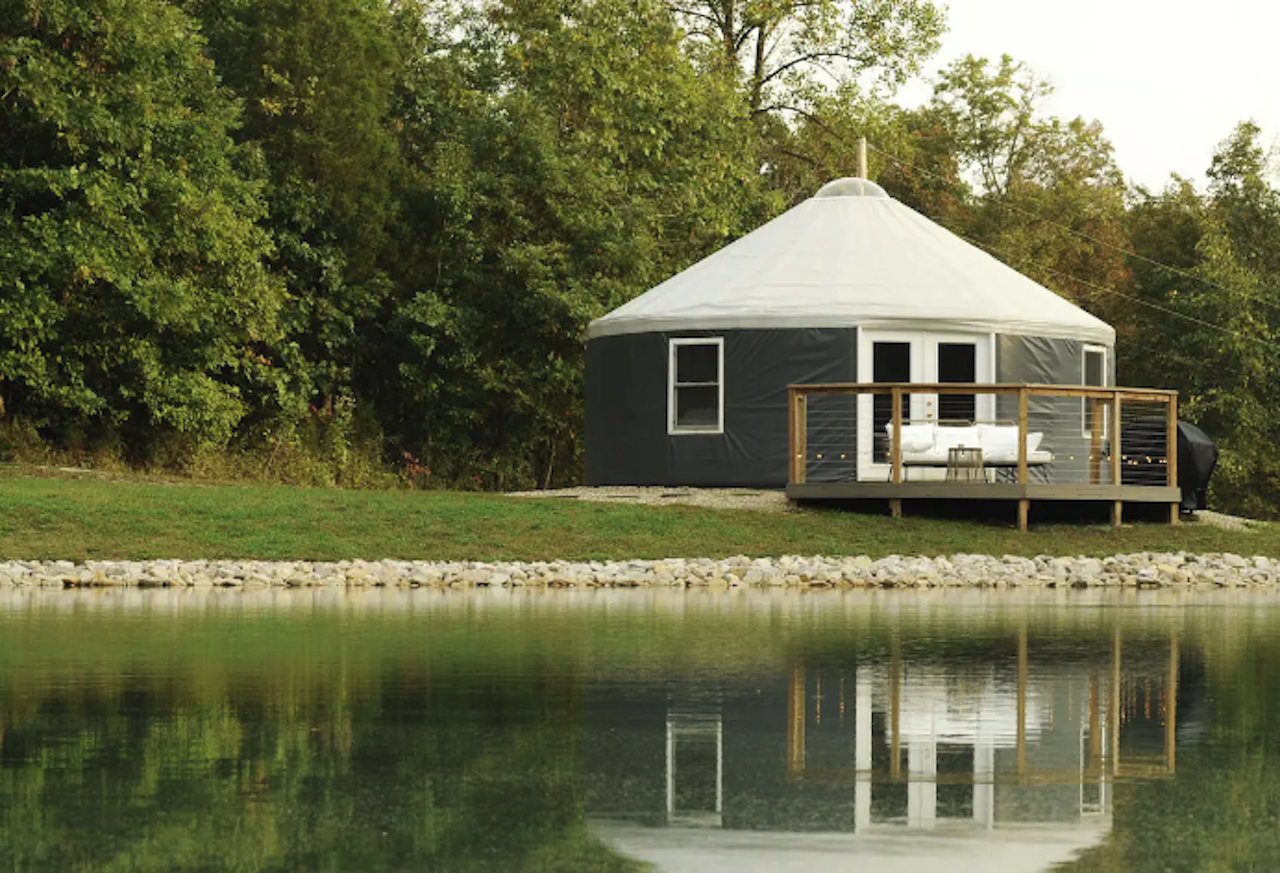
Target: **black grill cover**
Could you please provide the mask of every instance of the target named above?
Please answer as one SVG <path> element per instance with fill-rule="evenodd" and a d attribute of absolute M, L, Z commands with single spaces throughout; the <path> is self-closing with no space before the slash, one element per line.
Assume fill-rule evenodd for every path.
<path fill-rule="evenodd" d="M 1166 468 L 1163 461 L 1166 451 L 1165 419 L 1156 417 L 1143 417 L 1125 423 L 1121 436 L 1122 472 L 1121 478 L 1122 484 L 1143 485 L 1161 485 L 1165 482 Z M 1181 509 L 1188 512 L 1207 508 L 1207 486 L 1218 458 L 1218 448 L 1195 424 L 1179 419 L 1177 427 L 1178 486 L 1181 490 Z"/>
<path fill-rule="evenodd" d="M 1182 492 L 1181 508 L 1185 511 L 1207 509 L 1207 486 L 1218 459 L 1219 452 L 1217 446 L 1201 429 L 1187 421 L 1179 420 L 1177 424 L 1178 432 L 1178 484 Z"/>

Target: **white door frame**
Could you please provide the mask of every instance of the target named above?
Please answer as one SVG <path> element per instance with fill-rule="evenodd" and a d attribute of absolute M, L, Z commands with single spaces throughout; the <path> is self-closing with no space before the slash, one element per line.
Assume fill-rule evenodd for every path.
<path fill-rule="evenodd" d="M 904 342 L 910 344 L 910 382 L 937 382 L 938 345 L 946 343 L 970 343 L 975 345 L 975 378 L 978 383 L 994 381 L 995 335 L 949 331 L 919 331 L 858 329 L 857 336 L 857 380 L 862 383 L 873 382 L 873 347 L 876 342 Z M 872 438 L 873 404 L 872 395 L 861 395 L 858 400 L 857 421 L 858 481 L 886 481 L 890 472 L 890 464 L 873 462 Z M 936 418 L 937 394 L 911 394 L 906 412 L 911 420 L 929 421 Z M 990 421 L 995 414 L 992 396 L 980 396 L 977 401 L 977 419 Z M 931 472 L 925 469 L 923 479 Z"/>

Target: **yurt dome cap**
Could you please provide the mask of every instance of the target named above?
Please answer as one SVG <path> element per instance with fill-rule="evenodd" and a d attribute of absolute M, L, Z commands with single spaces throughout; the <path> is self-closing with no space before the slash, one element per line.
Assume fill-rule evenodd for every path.
<path fill-rule="evenodd" d="M 886 191 L 879 185 L 869 180 L 856 177 L 845 177 L 828 182 L 819 189 L 814 196 L 815 198 L 838 197 L 852 197 L 861 196 L 883 198 L 889 197 Z"/>
<path fill-rule="evenodd" d="M 845 178 L 826 183 L 816 195 L 589 325 L 587 338 L 653 332 L 779 328 L 873 327 L 879 329 L 944 330 L 1060 338 L 1114 345 L 1115 331 L 1110 326 L 893 198 L 878 185 L 865 179 Z"/>

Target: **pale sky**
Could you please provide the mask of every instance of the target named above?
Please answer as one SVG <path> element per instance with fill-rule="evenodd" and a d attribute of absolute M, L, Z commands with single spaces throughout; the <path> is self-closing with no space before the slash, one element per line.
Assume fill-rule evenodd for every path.
<path fill-rule="evenodd" d="M 1273 0 L 1221 0 L 1198 4 L 1177 0 L 949 0 L 949 33 L 944 37 L 941 52 L 925 67 L 931 74 L 955 58 L 970 54 L 998 59 L 1002 52 L 1028 64 L 1039 78 L 1049 80 L 1056 90 L 1046 107 L 1048 114 L 1099 120 L 1115 149 L 1115 159 L 1129 181 L 1159 190 L 1174 171 L 1202 185 L 1215 147 L 1243 120 L 1251 118 L 1262 127 L 1264 147 L 1280 146 L 1280 4 Z M 928 98 L 930 86 L 916 82 L 898 96 L 909 106 Z"/>

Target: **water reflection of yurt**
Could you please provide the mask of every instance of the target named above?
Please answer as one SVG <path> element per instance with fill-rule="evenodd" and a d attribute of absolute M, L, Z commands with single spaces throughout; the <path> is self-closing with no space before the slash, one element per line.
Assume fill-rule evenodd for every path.
<path fill-rule="evenodd" d="M 596 686 L 588 695 L 584 748 L 588 812 L 599 835 L 633 857 L 662 861 L 663 869 L 718 869 L 715 859 L 735 858 L 733 870 L 770 869 L 771 843 L 758 841 L 767 833 L 780 840 L 788 856 L 830 868 L 829 850 L 845 858 L 930 858 L 944 847 L 953 869 L 1039 869 L 1100 841 L 1111 827 L 1113 785 L 1117 779 L 1171 777 L 1176 766 L 1179 654 L 1177 638 L 1125 640 L 1122 631 L 1083 655 L 1039 650 L 1024 628 L 990 657 L 946 659 L 904 654 L 900 645 L 877 657 L 800 659 L 774 674 L 712 685 L 696 683 L 648 688 Z M 805 850 L 794 842 L 802 834 L 823 838 Z"/>

